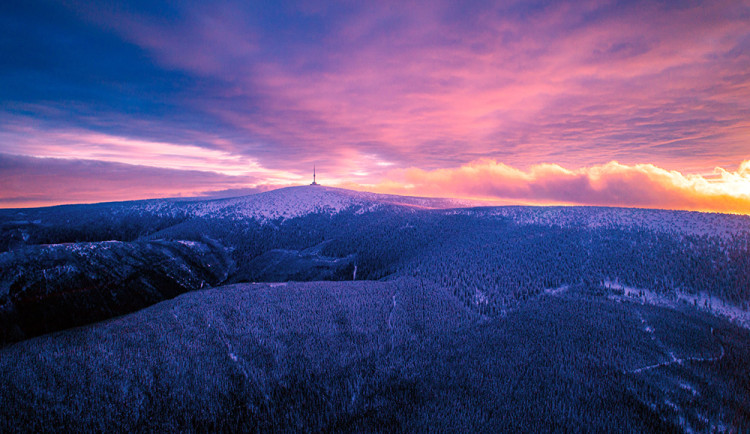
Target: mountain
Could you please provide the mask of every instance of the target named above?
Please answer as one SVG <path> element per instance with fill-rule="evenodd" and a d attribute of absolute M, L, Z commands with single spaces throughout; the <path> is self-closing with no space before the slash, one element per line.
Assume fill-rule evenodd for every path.
<path fill-rule="evenodd" d="M 390 276 L 419 276 L 442 284 L 483 314 L 497 314 L 550 288 L 584 283 L 597 288 L 614 281 L 621 287 L 648 289 L 667 296 L 704 302 L 714 299 L 731 303 L 732 316 L 746 322 L 743 309 L 750 300 L 749 217 L 689 212 L 590 207 L 483 207 L 455 208 L 463 203 L 454 200 L 381 195 L 320 186 L 290 187 L 238 198 L 188 201 L 169 199 L 1 211 L 0 222 L 6 253 L 0 253 L 0 344 L 126 313 L 191 290 L 235 282 L 379 279 Z"/>
<path fill-rule="evenodd" d="M 0 342 L 10 342 L 45 333 L 52 332 L 72 326 L 99 321 L 130 312 L 188 291 L 218 284 L 226 280 L 231 269 L 231 260 L 223 247 L 211 242 L 175 241 L 132 241 L 131 242 L 107 241 L 33 246 L 0 254 Z"/>
<path fill-rule="evenodd" d="M 149 432 L 153 431 L 270 432 L 311 431 L 358 432 L 487 431 L 491 432 L 546 431 L 708 432 L 723 429 L 741 432 L 748 426 L 750 332 L 687 306 L 675 309 L 612 300 L 573 288 L 554 295 L 544 295 L 497 318 L 482 317 L 443 287 L 407 277 L 384 281 L 239 284 L 188 293 L 134 313 L 97 324 L 31 339 L 0 350 L 1 432 L 52 431 L 68 428 L 84 431 Z"/>
<path fill-rule="evenodd" d="M 486 207 L 468 210 L 459 210 L 455 212 L 485 216 L 500 216 L 508 218 L 518 224 L 531 225 L 571 227 L 582 227 L 596 229 L 621 229 L 642 230 L 684 236 L 714 236 L 724 238 L 747 234 L 750 230 L 750 216 L 715 213 L 706 213 L 690 211 L 580 206 L 556 206 L 540 207 L 518 206 L 506 206 L 502 207 Z"/>
<path fill-rule="evenodd" d="M 750 348 L 750 220 L 748 216 L 602 207 L 476 207 L 476 203 L 374 194 L 306 185 L 229 199 L 205 200 L 169 199 L 0 211 L 0 393 L 0 431 L 70 429 L 136 431 L 173 430 L 268 430 L 399 431 L 445 430 L 536 431 L 551 427 L 561 430 L 695 431 L 744 430 L 750 422 L 747 409 Z"/>
<path fill-rule="evenodd" d="M 322 227 L 330 226 L 330 219 L 338 214 L 357 215 L 376 212 L 390 214 L 459 206 L 466 203 L 453 200 L 381 195 L 320 186 L 302 186 L 228 199 L 183 201 L 172 199 L 66 206 L 26 210 L 5 210 L 0 213 L 0 220 L 6 252 L 0 255 L 0 344 L 68 327 L 93 322 L 133 311 L 184 292 L 232 281 L 261 280 L 281 281 L 289 279 L 301 280 L 340 279 L 353 274 L 355 255 L 351 253 L 333 257 L 321 253 L 325 243 L 315 246 L 298 234 L 289 233 L 293 224 L 284 224 L 290 220 L 303 218 L 319 220 Z M 310 233 L 303 225 L 294 231 Z"/>
<path fill-rule="evenodd" d="M 474 202 L 463 200 L 401 196 L 370 193 L 316 185 L 310 186 L 289 187 L 252 195 L 235 198 L 201 201 L 185 204 L 185 208 L 191 216 L 238 219 L 253 219 L 265 221 L 294 218 L 313 213 L 335 214 L 347 210 L 354 210 L 358 213 L 376 210 L 388 206 L 400 206 L 418 209 L 441 209 L 471 206 Z"/>

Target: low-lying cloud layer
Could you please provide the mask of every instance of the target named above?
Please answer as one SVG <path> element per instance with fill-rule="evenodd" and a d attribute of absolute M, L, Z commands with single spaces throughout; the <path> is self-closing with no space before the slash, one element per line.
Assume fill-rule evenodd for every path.
<path fill-rule="evenodd" d="M 207 191 L 228 189 L 247 184 L 251 179 L 234 177 L 211 172 L 167 169 L 90 160 L 79 160 L 25 157 L 0 154 L 0 208 L 48 206 L 60 204 L 131 200 L 161 197 L 188 197 L 200 195 Z"/>
<path fill-rule="evenodd" d="M 743 161 L 735 172 L 717 168 L 711 176 L 695 175 L 685 175 L 677 171 L 669 171 L 650 164 L 626 165 L 615 162 L 570 170 L 555 164 L 541 164 L 522 170 L 491 160 L 484 159 L 453 169 L 443 169 L 428 171 L 416 168 L 390 172 L 391 181 L 371 186 L 357 186 L 361 188 L 398 194 L 462 197 L 532 204 L 566 204 L 616 206 L 691 210 L 750 214 L 750 161 Z"/>
<path fill-rule="evenodd" d="M 489 203 L 547 205 L 553 204 L 617 206 L 673 209 L 750 214 L 750 160 L 742 162 L 736 171 L 717 168 L 709 175 L 688 175 L 647 164 L 627 165 L 613 162 L 570 170 L 555 164 L 536 164 L 524 170 L 489 159 L 481 159 L 455 168 L 428 170 L 414 168 L 389 170 L 384 177 L 387 181 L 370 184 L 324 178 L 323 184 L 391 194 L 482 199 Z M 91 160 L 24 157 L 0 154 L 0 208 L 23 207 L 167 197 L 229 197 L 255 193 L 290 185 L 299 185 L 299 182 L 267 183 L 263 176 L 236 176 L 208 171 L 172 169 Z"/>

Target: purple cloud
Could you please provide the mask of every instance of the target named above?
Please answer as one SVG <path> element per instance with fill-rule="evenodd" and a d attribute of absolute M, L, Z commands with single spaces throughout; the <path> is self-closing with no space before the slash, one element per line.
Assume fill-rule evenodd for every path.
<path fill-rule="evenodd" d="M 74 160 L 26 157 L 0 154 L 0 208 L 43 206 L 72 203 L 85 203 L 107 201 L 131 200 L 161 197 L 191 197 L 244 184 L 248 180 L 209 172 L 173 170 L 88 160 Z"/>

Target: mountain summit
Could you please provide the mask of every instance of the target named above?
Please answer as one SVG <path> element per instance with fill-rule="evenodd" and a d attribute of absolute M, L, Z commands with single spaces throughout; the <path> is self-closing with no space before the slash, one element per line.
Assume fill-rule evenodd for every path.
<path fill-rule="evenodd" d="M 335 214 L 345 210 L 353 209 L 357 212 L 364 212 L 390 205 L 411 207 L 423 209 L 442 209 L 464 207 L 474 205 L 471 202 L 451 199 L 415 197 L 379 194 L 315 185 L 289 187 L 241 197 L 192 202 L 188 206 L 189 212 L 196 216 L 212 216 L 237 219 L 254 218 L 261 220 L 272 220 L 280 218 L 293 218 L 312 213 L 324 213 Z"/>

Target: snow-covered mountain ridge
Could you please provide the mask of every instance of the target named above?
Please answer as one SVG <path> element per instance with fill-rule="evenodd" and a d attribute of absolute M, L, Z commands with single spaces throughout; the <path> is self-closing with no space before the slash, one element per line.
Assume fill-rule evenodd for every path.
<path fill-rule="evenodd" d="M 198 217 L 210 217 L 236 219 L 253 218 L 262 221 L 293 218 L 313 213 L 324 213 L 335 214 L 352 208 L 358 213 L 377 210 L 389 205 L 409 207 L 413 209 L 448 209 L 452 213 L 506 217 L 519 224 L 533 224 L 547 226 L 603 228 L 629 228 L 687 235 L 702 235 L 726 237 L 745 232 L 750 232 L 750 216 L 682 211 L 628 208 L 576 206 L 500 206 L 494 207 L 478 206 L 479 202 L 466 200 L 390 195 L 356 191 L 339 188 L 318 186 L 299 186 L 279 189 L 241 197 L 196 201 L 158 200 L 139 203 L 147 210 L 159 214 L 167 213 L 172 215 L 182 213 Z"/>
<path fill-rule="evenodd" d="M 504 206 L 455 210 L 449 212 L 471 215 L 505 217 L 518 224 L 527 225 L 623 229 L 638 229 L 680 235 L 715 236 L 728 239 L 737 234 L 750 233 L 750 216 L 740 215 L 673 210 L 607 207 L 577 206 Z"/>
<path fill-rule="evenodd" d="M 736 234 L 750 233 L 750 216 L 682 211 L 629 208 L 578 206 L 485 206 L 482 202 L 466 200 L 388 195 L 330 187 L 305 185 L 278 189 L 240 197 L 215 199 L 175 198 L 86 205 L 71 205 L 33 210 L 0 210 L 9 223 L 30 224 L 31 219 L 45 224 L 59 223 L 59 214 L 76 215 L 78 209 L 87 213 L 95 210 L 104 215 L 123 217 L 145 215 L 180 218 L 213 218 L 233 220 L 253 219 L 262 223 L 298 217 L 313 213 L 337 214 L 343 211 L 352 211 L 358 214 L 394 207 L 412 210 L 426 209 L 443 210 L 447 213 L 492 218 L 506 218 L 520 225 L 571 227 L 636 229 L 681 235 L 714 236 L 729 238 Z"/>
<path fill-rule="evenodd" d="M 256 219 L 262 221 L 293 218 L 313 213 L 324 213 L 333 214 L 352 209 L 359 213 L 377 210 L 389 205 L 403 206 L 418 209 L 442 209 L 466 207 L 476 205 L 472 202 L 452 199 L 399 196 L 356 191 L 339 188 L 319 186 L 296 186 L 241 197 L 196 201 L 184 201 L 164 200 L 150 201 L 142 204 L 144 210 L 160 214 L 164 213 L 175 214 L 182 212 L 198 217 L 209 217 L 236 219 Z"/>

